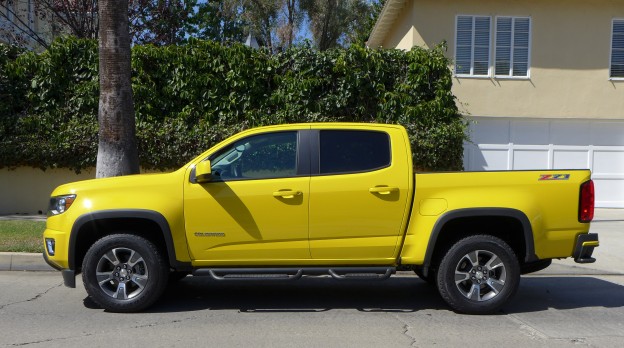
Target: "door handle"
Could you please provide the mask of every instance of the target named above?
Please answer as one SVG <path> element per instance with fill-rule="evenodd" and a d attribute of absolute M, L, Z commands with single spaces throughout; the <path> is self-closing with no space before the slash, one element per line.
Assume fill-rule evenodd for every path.
<path fill-rule="evenodd" d="M 302 194 L 302 192 L 301 191 L 289 190 L 281 190 L 279 191 L 273 192 L 273 196 L 276 197 L 286 198 L 288 199 L 293 198 Z"/>
<path fill-rule="evenodd" d="M 369 188 L 369 192 L 371 193 L 375 193 L 383 195 L 387 195 L 392 193 L 394 192 L 398 192 L 399 190 L 399 188 L 398 187 L 378 186 L 376 187 Z"/>

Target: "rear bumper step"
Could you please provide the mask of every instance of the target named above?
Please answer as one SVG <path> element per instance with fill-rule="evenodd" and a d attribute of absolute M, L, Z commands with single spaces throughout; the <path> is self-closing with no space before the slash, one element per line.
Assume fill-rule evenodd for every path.
<path fill-rule="evenodd" d="M 194 276 L 209 276 L 216 280 L 222 281 L 231 280 L 296 280 L 306 276 L 311 276 L 328 275 L 335 279 L 343 280 L 348 279 L 382 280 L 387 279 L 396 272 L 396 267 L 334 267 L 330 268 L 312 267 L 301 267 L 299 268 L 212 268 L 198 269 L 192 272 Z"/>
<path fill-rule="evenodd" d="M 595 247 L 599 246 L 598 234 L 594 233 L 580 234 L 577 239 L 573 255 L 575 262 L 580 263 L 592 263 L 597 260 L 591 256 Z"/>

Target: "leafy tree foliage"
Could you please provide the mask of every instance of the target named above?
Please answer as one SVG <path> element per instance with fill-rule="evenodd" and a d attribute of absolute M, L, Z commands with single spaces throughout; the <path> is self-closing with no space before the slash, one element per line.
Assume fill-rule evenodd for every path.
<path fill-rule="evenodd" d="M 216 41 L 221 43 L 232 42 L 241 42 L 245 39 L 244 30 L 245 23 L 239 13 L 240 10 L 237 2 L 226 0 L 209 0 L 197 4 L 195 14 L 191 16 L 186 26 L 187 34 L 192 37 L 199 39 Z"/>
<path fill-rule="evenodd" d="M 267 47 L 272 52 L 280 52 L 303 40 L 311 34 L 316 47 L 322 50 L 356 43 L 364 44 L 377 16 L 386 0 L 135 0 L 129 2 L 128 10 L 130 35 L 134 44 L 172 45 L 186 42 L 190 37 L 221 42 L 241 42 L 251 33 L 263 47 Z M 31 47 L 33 43 L 47 49 L 51 37 L 66 34 L 80 38 L 98 38 L 98 0 L 28 0 L 33 7 L 31 13 L 22 7 L 16 7 L 16 2 L 24 0 L 0 0 L 0 17 L 11 24 L 9 41 Z M 35 17 L 38 21 L 49 23 L 49 32 L 42 32 L 34 25 Z"/>
<path fill-rule="evenodd" d="M 23 0 L 0 0 L 0 15 L 10 26 L 9 31 L 14 33 L 14 38 L 9 41 L 26 46 L 30 42 L 34 42 L 41 47 L 48 48 L 50 38 L 62 34 L 70 35 L 79 38 L 98 39 L 99 15 L 98 0 L 29 0 L 28 6 L 16 5 Z M 163 45 L 180 43 L 185 40 L 192 23 L 198 15 L 197 8 L 198 0 L 135 0 L 129 2 L 128 11 L 130 35 L 133 43 Z M 35 19 L 40 22 L 46 22 L 47 26 L 42 24 L 38 26 L 34 25 Z M 50 32 L 39 32 L 41 27 L 47 27 Z"/>
<path fill-rule="evenodd" d="M 184 41 L 190 24 L 196 15 L 196 10 L 197 0 L 136 0 L 130 1 L 128 9 L 129 25 L 129 29 L 132 40 L 135 44 L 144 44 L 167 45 L 180 43 Z"/>
<path fill-rule="evenodd" d="M 361 30 L 366 24 L 367 17 L 371 10 L 370 4 L 364 0 L 302 0 L 302 7 L 307 14 L 311 24 L 310 25 L 315 44 L 321 50 L 337 47 L 349 40 L 350 36 L 346 33 L 353 33 Z"/>
<path fill-rule="evenodd" d="M 263 125 L 295 122 L 342 121 L 392 123 L 403 124 L 409 131 L 416 168 L 430 170 L 461 170 L 465 123 L 459 114 L 451 90 L 451 73 L 441 48 L 430 50 L 415 48 L 410 51 L 368 49 L 355 45 L 345 49 L 331 49 L 321 52 L 308 45 L 292 48 L 278 54 L 252 49 L 241 44 L 223 45 L 209 41 L 191 40 L 187 45 L 158 47 L 150 45 L 132 47 L 132 79 L 136 116 L 137 136 L 141 167 L 162 169 L 178 167 L 201 152 L 232 134 L 246 128 Z M 0 167 L 32 166 L 41 168 L 64 167 L 80 170 L 94 165 L 97 146 L 97 112 L 99 87 L 97 56 L 97 44 L 93 41 L 67 38 L 56 42 L 43 54 L 21 53 L 0 46 L 0 76 L 6 76 L 7 85 L 0 89 Z"/>
<path fill-rule="evenodd" d="M 353 44 L 357 44 L 365 46 L 368 39 L 387 0 L 377 0 L 371 2 L 369 6 L 367 11 L 363 11 L 362 17 L 358 23 L 361 25 L 356 26 L 352 26 L 351 30 L 347 32 L 348 40 Z"/>

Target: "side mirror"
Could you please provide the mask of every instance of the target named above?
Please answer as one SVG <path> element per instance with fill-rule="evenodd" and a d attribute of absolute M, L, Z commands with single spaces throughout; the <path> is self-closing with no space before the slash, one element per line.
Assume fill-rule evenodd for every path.
<path fill-rule="evenodd" d="M 199 183 L 204 183 L 212 181 L 213 177 L 212 178 L 211 167 L 211 163 L 208 159 L 197 164 L 195 168 L 195 172 L 196 182 Z"/>

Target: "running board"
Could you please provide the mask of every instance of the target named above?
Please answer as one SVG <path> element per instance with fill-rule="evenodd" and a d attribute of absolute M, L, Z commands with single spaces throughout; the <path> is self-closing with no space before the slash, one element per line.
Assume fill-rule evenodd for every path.
<path fill-rule="evenodd" d="M 396 267 L 337 267 L 329 268 L 306 267 L 302 268 L 213 268 L 197 269 L 191 273 L 195 276 L 209 276 L 216 280 L 222 281 L 231 280 L 296 280 L 306 276 L 311 276 L 328 275 L 335 279 L 342 280 L 351 280 L 355 279 L 370 280 L 383 280 L 387 279 L 396 272 Z"/>

